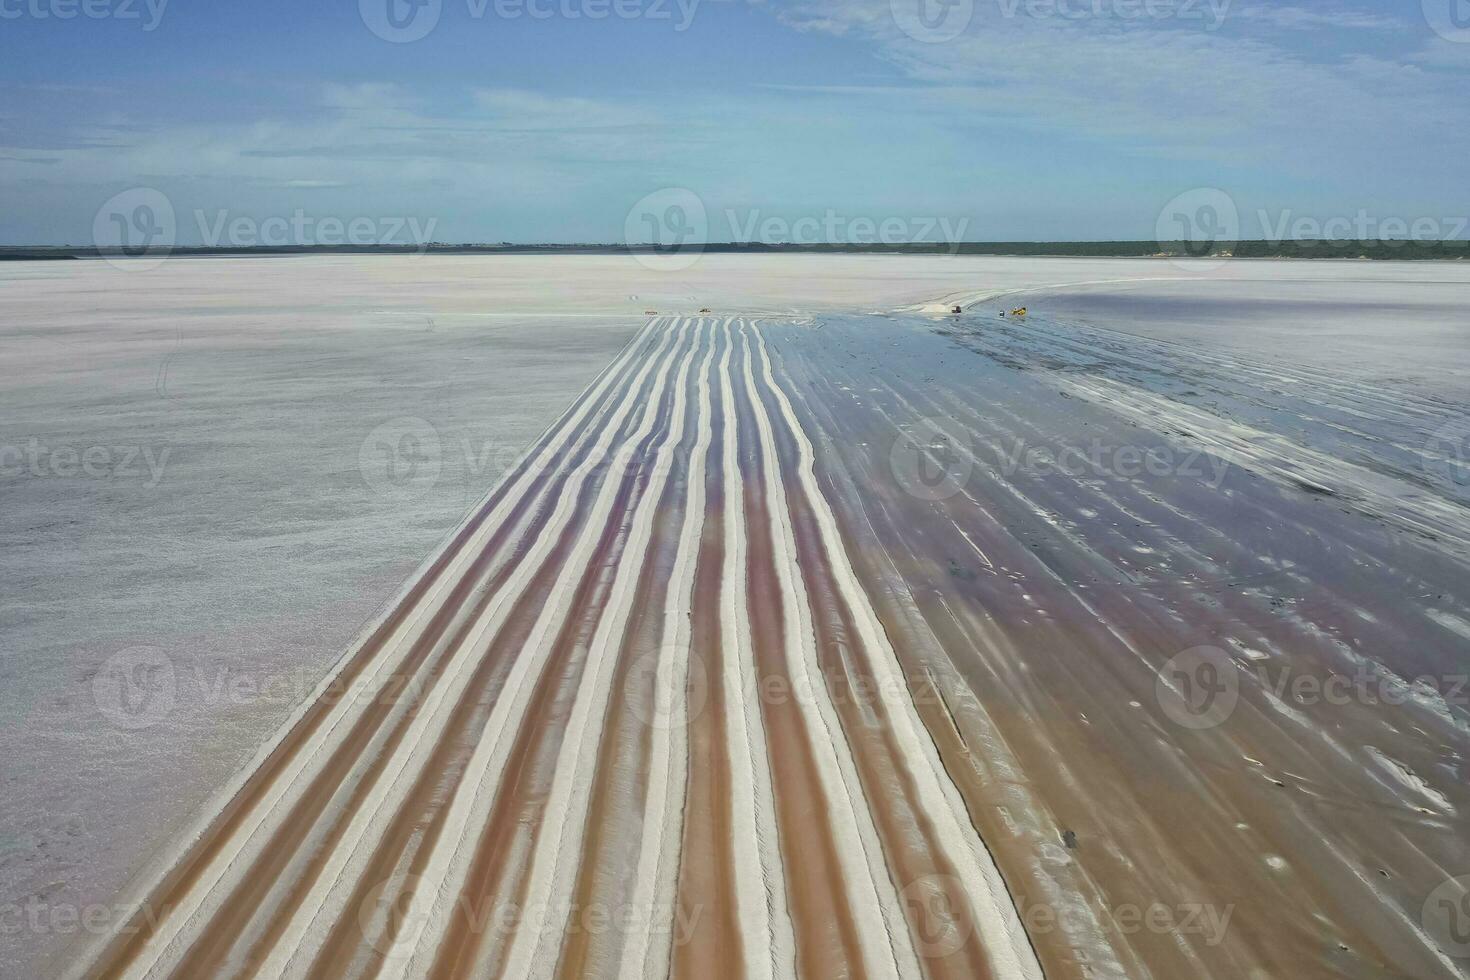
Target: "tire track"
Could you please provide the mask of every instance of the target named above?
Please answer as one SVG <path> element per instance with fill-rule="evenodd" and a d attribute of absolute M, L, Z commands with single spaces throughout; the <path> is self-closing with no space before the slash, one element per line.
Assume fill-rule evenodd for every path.
<path fill-rule="evenodd" d="M 801 973 L 805 976 L 914 976 L 918 968 L 905 928 L 893 928 L 899 902 L 891 881 L 872 864 L 880 860 L 871 814 L 856 788 L 849 745 L 840 737 L 838 724 L 816 661 L 805 590 L 796 561 L 770 423 L 755 391 L 751 334 L 741 325 L 743 381 L 737 392 L 740 422 L 749 438 L 744 458 L 746 502 L 751 535 L 751 589 L 750 618 L 755 627 L 759 687 L 754 695 L 761 703 L 773 741 L 772 762 L 784 852 L 802 855 L 801 863 L 786 861 Z"/>
<path fill-rule="evenodd" d="M 483 892 L 479 898 L 462 896 L 467 883 L 486 880 L 485 870 L 494 866 L 495 832 L 508 830 L 504 821 L 488 821 L 488 811 L 495 805 L 497 776 L 505 771 L 513 740 L 507 737 L 521 729 L 535 694 L 535 684 L 549 656 L 558 645 L 564 651 L 576 638 L 557 628 L 567 622 L 568 609 L 597 542 L 597 531 L 608 527 L 615 499 L 605 492 L 595 505 L 582 538 L 566 558 L 553 593 L 560 601 L 547 605 L 505 686 L 512 696 L 501 695 L 468 768 L 478 776 L 473 784 L 461 785 L 448 811 L 445 829 L 425 863 L 421 877 L 425 886 L 415 890 L 405 917 L 410 932 L 399 943 L 408 955 L 390 956 L 381 975 L 390 976 L 428 971 L 438 975 L 456 975 L 469 947 L 479 947 L 463 912 L 476 913 L 488 907 Z M 626 451 L 625 458 L 633 456 L 635 446 L 652 432 L 662 399 L 657 397 L 644 408 L 643 421 Z M 488 836 L 477 852 L 472 827 L 484 827 Z M 686 376 L 693 348 L 674 354 L 682 357 L 681 378 Z M 660 391 L 667 381 L 668 363 L 660 373 Z M 427 934 L 423 950 L 418 949 L 419 939 Z M 547 699 L 543 696 L 537 704 L 544 709 Z"/>

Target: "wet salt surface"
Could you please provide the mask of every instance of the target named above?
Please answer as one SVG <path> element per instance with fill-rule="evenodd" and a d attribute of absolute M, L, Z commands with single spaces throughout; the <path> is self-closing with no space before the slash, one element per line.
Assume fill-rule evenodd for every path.
<path fill-rule="evenodd" d="M 1470 749 L 1470 647 L 1460 626 L 1467 610 L 1467 507 L 1457 457 L 1434 436 L 1465 411 L 1450 389 L 1467 364 L 1466 351 L 1441 351 L 1434 375 L 1408 357 L 1404 383 L 1358 384 L 1327 367 L 1340 353 L 1283 357 L 1277 346 L 1314 347 L 1278 323 L 1282 343 L 1252 350 L 1247 339 L 1187 332 L 1135 302 L 1109 319 L 1052 310 L 1047 293 L 1006 297 L 1033 310 L 1023 322 L 978 307 L 958 317 L 820 318 L 814 328 L 783 334 L 783 354 L 810 428 L 826 431 L 819 463 L 868 580 L 886 581 L 925 625 L 905 644 L 937 671 L 957 670 L 977 697 L 955 713 L 998 812 L 976 816 L 1018 902 L 1029 906 L 1119 909 L 1141 894 L 1168 907 L 1232 908 L 1234 920 L 1222 941 L 1116 933 L 1117 922 L 1072 911 L 1064 927 L 1031 935 L 1049 972 L 1070 976 L 1080 962 L 1115 965 L 1117 975 L 1454 976 L 1459 968 L 1422 926 L 1425 897 L 1470 866 L 1465 768 Z M 1176 673 L 1227 684 L 1229 707 L 1192 716 L 1158 687 Z M 1408 290 L 1397 300 L 1428 333 L 1453 334 L 1463 319 L 1443 323 Z M 1395 339 L 1374 344 L 1374 369 L 1390 373 Z M 917 444 L 927 448 L 918 479 L 900 465 Z M 1081 845 L 1061 863 L 1048 853 L 1069 832 Z M 891 613 L 896 631 L 907 614 L 901 602 Z"/>
<path fill-rule="evenodd" d="M 1451 265 L 1442 278 L 1404 284 L 1377 267 L 1361 273 L 1362 278 L 1323 282 L 1316 279 L 1143 283 L 1043 291 L 1036 302 L 1047 316 L 1164 341 L 1232 352 L 1253 362 L 1333 373 L 1339 382 L 1381 385 L 1420 397 L 1433 396 L 1463 406 L 1470 396 L 1470 293 L 1461 271 Z"/>
<path fill-rule="evenodd" d="M 1065 393 L 1108 406 L 1129 420 L 1174 437 L 1176 442 L 1245 466 L 1439 542 L 1446 550 L 1470 553 L 1470 314 L 1470 285 L 1425 281 L 1409 287 L 1371 280 L 1358 282 L 1147 283 L 1040 292 L 1032 302 L 1037 311 L 1023 321 L 965 316 L 952 333 L 959 343 L 1019 369 L 1052 372 Z"/>

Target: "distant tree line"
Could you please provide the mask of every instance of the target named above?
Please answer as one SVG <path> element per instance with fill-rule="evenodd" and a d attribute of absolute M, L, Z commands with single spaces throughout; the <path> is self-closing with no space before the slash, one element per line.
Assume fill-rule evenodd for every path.
<path fill-rule="evenodd" d="M 1030 257 L 1225 257 L 1273 259 L 1470 260 L 1470 241 L 1362 240 L 1262 240 L 1225 243 L 1156 242 L 1152 241 L 900 243 L 777 244 L 753 242 L 711 243 L 699 247 L 709 253 L 980 255 Z M 416 254 L 596 254 L 681 252 L 683 248 L 605 244 L 557 244 L 541 245 L 432 243 L 427 245 L 195 247 L 150 250 L 149 255 Z M 0 246 L 0 261 L 92 258 L 128 254 L 124 249 L 62 246 Z"/>

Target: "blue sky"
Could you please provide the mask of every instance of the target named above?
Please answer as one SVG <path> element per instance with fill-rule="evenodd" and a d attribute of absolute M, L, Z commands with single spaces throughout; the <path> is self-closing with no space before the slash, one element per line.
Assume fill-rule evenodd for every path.
<path fill-rule="evenodd" d="M 425 0 L 417 10 L 405 0 L 251 0 L 0 0 L 0 243 L 89 243 L 103 202 L 137 186 L 157 190 L 175 210 L 178 242 L 197 245 L 225 222 L 305 217 L 309 241 L 314 221 L 413 219 L 440 241 L 621 241 L 636 202 L 663 188 L 687 188 L 706 210 L 709 239 L 739 238 L 734 228 L 788 228 L 803 219 L 843 238 L 855 219 L 897 220 L 914 229 L 941 219 L 969 240 L 1151 238 L 1167 202 L 1195 188 L 1220 188 L 1238 210 L 1242 236 L 1260 237 L 1263 217 L 1280 228 L 1281 218 L 1437 220 L 1447 233 L 1470 208 L 1470 1 L 1036 0 L 914 0 L 794 0 Z M 391 1 L 407 31 L 395 36 L 386 16 Z"/>

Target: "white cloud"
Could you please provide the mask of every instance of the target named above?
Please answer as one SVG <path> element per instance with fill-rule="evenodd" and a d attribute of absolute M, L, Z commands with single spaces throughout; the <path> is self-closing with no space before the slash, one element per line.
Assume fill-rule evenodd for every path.
<path fill-rule="evenodd" d="M 38 100 L 18 101 L 22 119 L 0 121 L 0 193 L 15 200 L 3 208 L 44 228 L 52 210 L 85 230 L 93 207 L 125 186 L 155 182 L 188 207 L 374 209 L 439 216 L 446 234 L 472 237 L 537 239 L 548 226 L 563 240 L 620 230 L 626 204 L 661 186 L 691 186 L 708 196 L 711 207 L 864 208 L 870 213 L 1015 214 L 1015 228 L 995 235 L 1024 235 L 1028 216 L 1051 208 L 1061 226 L 1097 214 L 1098 228 L 1146 208 L 1153 195 L 1224 180 L 1252 181 L 1293 194 L 1339 191 L 1345 209 L 1409 188 L 1429 199 L 1458 193 L 1468 141 L 1463 122 L 1469 46 L 1427 43 L 1424 32 L 1395 33 L 1396 53 L 1372 30 L 1337 31 L 1298 13 L 1233 17 L 1220 31 L 1176 22 L 1079 21 L 1004 13 L 1003 0 L 979 0 L 971 29 L 948 44 L 922 44 L 897 29 L 888 0 L 798 1 L 773 8 L 782 24 L 833 35 L 880 61 L 872 71 L 811 74 L 804 85 L 800 66 L 775 84 L 756 77 L 690 96 L 676 87 L 653 96 L 610 96 L 504 87 L 448 89 L 379 82 L 292 89 L 289 104 L 251 97 L 277 111 L 207 121 L 165 122 L 144 103 L 56 92 L 71 103 L 53 114 Z M 1037 186 L 1036 163 L 1055 168 L 1057 187 Z M 502 214 L 520 214 L 518 229 L 500 236 Z M 260 80 L 235 79 L 242 92 L 263 92 Z M 1101 185 L 1111 197 L 1093 205 Z"/>
<path fill-rule="evenodd" d="M 1243 20 L 1296 28 L 1262 34 L 1229 20 L 1219 31 L 1197 21 L 1035 16 L 1024 3 L 1009 17 L 1005 0 L 978 0 L 966 33 L 945 43 L 923 43 L 903 34 L 888 14 L 890 0 L 847 0 L 839 5 L 798 0 L 781 8 L 780 19 L 797 27 L 862 39 L 920 87 L 906 96 L 917 109 L 974 113 L 1033 130 L 1082 134 L 1135 149 L 1141 154 L 1295 168 L 1305 173 L 1327 158 L 1372 156 L 1371 133 L 1386 144 L 1466 142 L 1462 126 L 1451 128 L 1464 112 L 1465 77 L 1452 86 L 1411 61 L 1412 51 L 1400 62 L 1369 53 L 1329 54 L 1303 39 L 1303 32 L 1318 28 L 1402 26 L 1402 22 L 1366 14 L 1319 16 L 1299 8 L 1245 8 Z"/>

